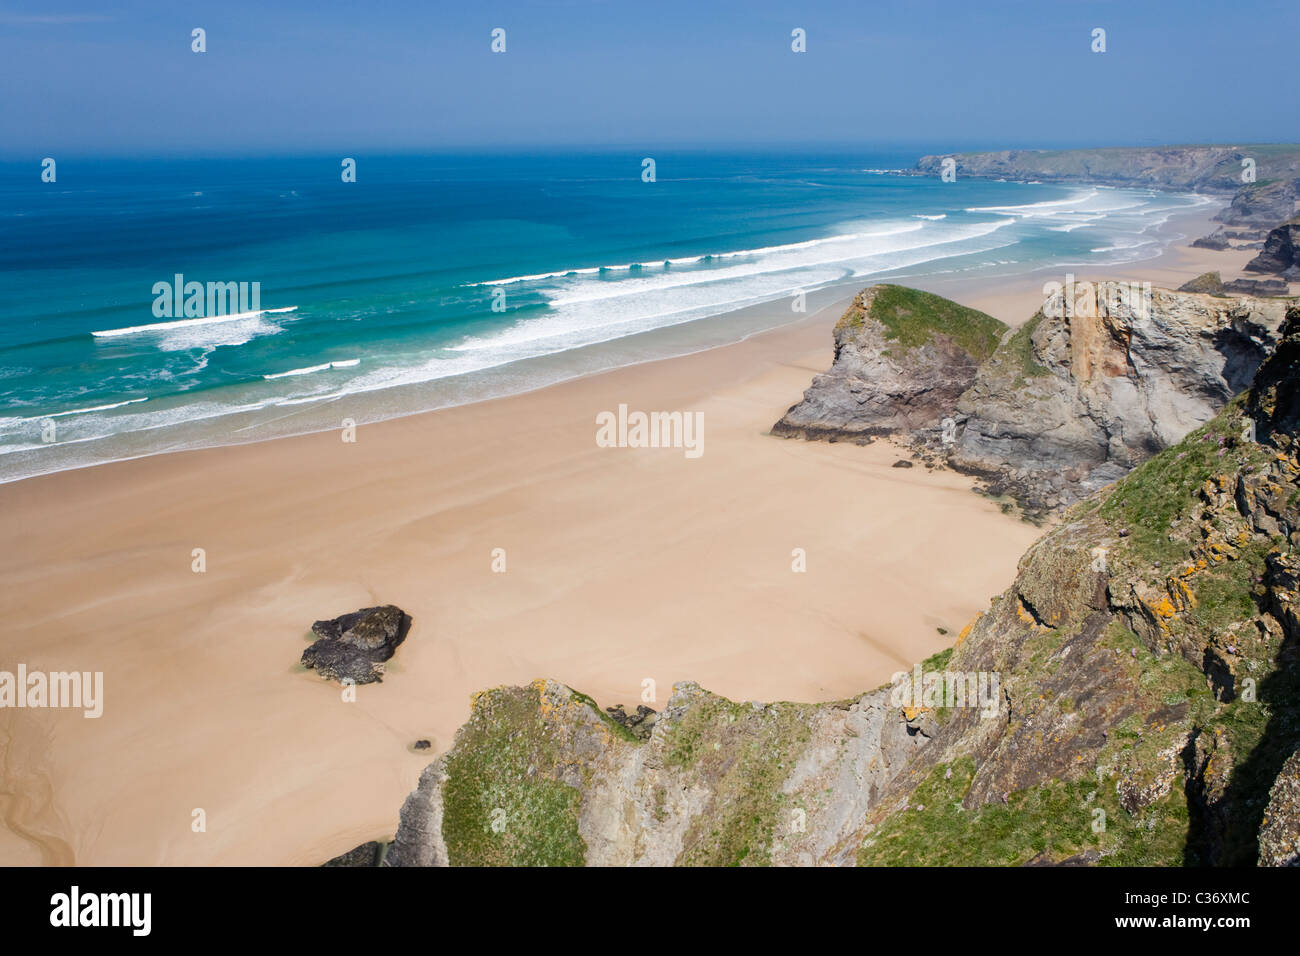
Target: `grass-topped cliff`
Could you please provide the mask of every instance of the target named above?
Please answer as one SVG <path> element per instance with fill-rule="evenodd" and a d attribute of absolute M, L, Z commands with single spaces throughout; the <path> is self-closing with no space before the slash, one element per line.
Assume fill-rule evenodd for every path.
<path fill-rule="evenodd" d="M 885 283 L 860 292 L 835 328 L 835 363 L 772 428 L 774 436 L 867 442 L 882 434 L 896 436 L 930 464 L 941 463 L 975 477 L 992 497 L 1015 500 L 1025 516 L 1038 520 L 1107 485 L 1211 417 L 1245 387 L 1275 341 L 1289 300 L 1143 288 L 1128 282 L 1078 282 L 1052 293 L 1038 312 L 1013 332 L 990 316 L 929 293 Z"/>
<path fill-rule="evenodd" d="M 892 284 L 876 284 L 857 294 L 834 329 L 835 361 L 831 369 L 816 377 L 801 402 L 792 407 L 772 429 L 774 436 L 866 442 L 876 436 L 936 427 L 953 409 L 959 396 L 973 383 L 977 367 L 992 354 L 1008 328 L 997 319 L 937 295 Z"/>
<path fill-rule="evenodd" d="M 966 864 L 1085 863 L 1135 865 L 1282 863 L 1300 858 L 1300 821 L 1291 798 L 1300 779 L 1300 554 L 1300 309 L 1292 309 L 1278 352 L 1260 369 L 1251 392 L 1111 486 L 1075 505 L 1023 558 L 1015 581 L 963 630 L 953 649 L 924 663 L 922 673 L 998 675 L 983 709 L 932 698 L 900 703 L 889 686 L 825 705 L 734 703 L 691 684 L 678 685 L 647 740 L 628 734 L 589 699 L 551 681 L 483 693 L 450 752 L 429 768 L 406 805 L 388 864 Z"/>
<path fill-rule="evenodd" d="M 989 315 L 934 294 L 893 284 L 879 284 L 859 295 L 840 320 L 837 329 L 860 331 L 870 319 L 880 323 L 890 347 L 906 351 L 933 343 L 937 336 L 946 336 L 967 353 L 981 361 L 992 353 L 1007 328 L 1003 323 Z"/>

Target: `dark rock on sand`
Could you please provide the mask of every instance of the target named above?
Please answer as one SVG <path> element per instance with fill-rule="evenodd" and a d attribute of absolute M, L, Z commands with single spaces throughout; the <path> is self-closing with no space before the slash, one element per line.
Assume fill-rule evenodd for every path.
<path fill-rule="evenodd" d="M 431 742 L 426 739 L 420 739 L 415 742 L 413 746 L 415 751 L 423 751 L 431 749 Z"/>
<path fill-rule="evenodd" d="M 361 684 L 381 680 L 385 662 L 390 659 L 409 631 L 411 620 L 399 607 L 387 605 L 365 609 L 330 620 L 314 622 L 312 629 L 319 639 L 302 652 L 301 662 L 304 666 L 316 669 L 324 678 Z"/>
<path fill-rule="evenodd" d="M 614 721 L 628 730 L 635 736 L 645 740 L 649 737 L 658 718 L 657 712 L 643 705 L 639 705 L 634 713 L 629 715 L 625 711 L 622 704 L 604 708 L 606 712 Z"/>
<path fill-rule="evenodd" d="M 1224 283 L 1218 271 L 1204 273 L 1180 286 L 1178 291 L 1204 294 L 1219 295 L 1224 295 Z"/>
<path fill-rule="evenodd" d="M 1285 296 L 1288 292 L 1288 285 L 1283 279 L 1236 279 L 1225 284 L 1224 288 L 1225 292 L 1241 295 L 1262 296 Z"/>
<path fill-rule="evenodd" d="M 1243 268 L 1249 272 L 1278 274 L 1290 281 L 1300 281 L 1300 215 L 1271 230 L 1266 238 L 1263 250 Z"/>
<path fill-rule="evenodd" d="M 1192 241 L 1191 246 L 1195 248 L 1203 248 L 1220 251 L 1231 248 L 1230 241 L 1222 228 L 1220 228 L 1210 235 Z"/>
<path fill-rule="evenodd" d="M 893 463 L 892 468 L 913 468 L 914 464 L 911 460 L 901 459 Z"/>

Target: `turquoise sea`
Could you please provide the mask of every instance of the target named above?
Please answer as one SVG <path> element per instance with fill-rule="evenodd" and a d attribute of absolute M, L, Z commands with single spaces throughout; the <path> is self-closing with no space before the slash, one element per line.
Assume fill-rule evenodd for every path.
<path fill-rule="evenodd" d="M 643 155 L 617 152 L 357 157 L 356 182 L 342 182 L 340 157 L 139 161 L 62 158 L 55 183 L 42 182 L 40 162 L 0 165 L 0 481 L 179 448 L 241 442 L 338 426 L 344 417 L 364 422 L 533 388 L 579 374 L 732 341 L 799 314 L 789 310 L 735 313 L 745 306 L 886 278 L 968 274 L 1010 275 L 1048 267 L 1129 261 L 1155 255 L 1171 237 L 1163 227 L 1170 216 L 1208 202 L 1197 196 L 1095 187 L 919 178 L 888 172 L 913 165 L 921 150 L 903 152 L 751 153 L 697 151 L 655 154 L 656 182 L 643 182 Z M 259 284 L 258 310 L 230 308 L 222 315 L 165 314 L 155 288 L 179 275 L 187 282 Z"/>

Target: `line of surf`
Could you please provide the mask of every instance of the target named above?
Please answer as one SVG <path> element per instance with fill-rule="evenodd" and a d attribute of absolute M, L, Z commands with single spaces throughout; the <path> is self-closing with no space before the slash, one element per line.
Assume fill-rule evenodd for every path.
<path fill-rule="evenodd" d="M 312 366 L 295 369 L 283 372 L 262 375 L 264 380 L 270 380 L 310 374 L 321 371 L 355 367 L 360 364 L 360 358 L 334 361 Z"/>
<path fill-rule="evenodd" d="M 110 338 L 150 332 L 166 332 L 183 328 L 245 320 L 268 314 L 280 314 L 296 311 L 297 305 L 281 308 L 256 310 L 245 312 L 177 320 L 116 329 L 93 331 L 92 336 L 99 338 Z"/>
<path fill-rule="evenodd" d="M 814 248 L 829 244 L 872 238 L 877 238 L 917 231 L 924 227 L 924 223 L 906 223 L 875 231 L 850 233 L 835 235 L 793 243 L 726 252 L 721 252 L 656 260 L 560 270 L 551 272 L 507 277 L 470 283 L 465 283 L 466 287 L 501 286 L 520 283 L 638 269 L 657 268 L 664 266 L 697 264 L 740 257 L 762 256 Z"/>

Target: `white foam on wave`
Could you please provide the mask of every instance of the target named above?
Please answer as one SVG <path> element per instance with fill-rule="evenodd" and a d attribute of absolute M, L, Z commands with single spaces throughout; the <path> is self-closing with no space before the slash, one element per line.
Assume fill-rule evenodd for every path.
<path fill-rule="evenodd" d="M 141 397 L 108 404 L 30 417 L 1 420 L 5 422 L 12 421 L 16 423 L 25 422 L 43 421 L 49 419 L 99 412 L 148 401 L 148 397 Z"/>
<path fill-rule="evenodd" d="M 947 213 L 942 213 L 934 215 L 920 214 L 914 214 L 914 218 L 932 221 L 939 221 L 947 218 Z"/>
<path fill-rule="evenodd" d="M 550 352 L 691 320 L 859 276 L 883 272 L 974 250 L 960 248 L 960 244 L 986 240 L 979 246 L 986 249 L 1014 242 L 987 242 L 987 238 L 1018 220 L 1007 218 L 992 222 L 933 227 L 917 222 L 910 228 L 846 234 L 833 242 L 777 247 L 780 253 L 715 269 L 678 272 L 665 271 L 616 281 L 574 280 L 542 293 L 553 312 L 449 346 L 447 352 L 482 352 L 543 347 Z"/>
<path fill-rule="evenodd" d="M 53 445 L 40 442 L 21 442 L 22 436 L 31 434 L 31 425 L 55 416 L 36 416 L 28 419 L 0 420 L 0 451 L 5 455 L 25 451 L 40 450 L 102 440 L 122 434 L 154 431 L 180 425 L 186 426 L 243 412 L 259 410 L 266 407 L 266 401 L 234 405 L 219 402 L 205 401 L 123 413 L 113 416 L 102 415 L 98 412 L 147 401 L 141 398 L 99 407 L 75 410 L 64 414 L 85 415 L 64 426 L 72 431 L 60 433 L 59 441 Z"/>
<path fill-rule="evenodd" d="M 996 213 L 1004 215 L 1029 216 L 1049 214 L 1044 210 L 1058 210 L 1062 207 L 1071 206 L 1078 206 L 1098 195 L 1097 189 L 1081 190 L 1063 199 L 1024 204 L 999 205 L 978 207 L 967 207 L 964 211 L 970 213 Z"/>
<path fill-rule="evenodd" d="M 564 279 L 609 273 L 627 272 L 676 266 L 703 264 L 737 258 L 748 258 L 813 249 L 826 245 L 863 239 L 890 236 L 922 229 L 924 223 L 898 223 L 885 225 L 882 229 L 840 234 L 794 243 L 647 261 L 578 268 L 528 275 L 514 276 L 469 283 L 465 287 L 498 286 L 555 279 Z"/>
<path fill-rule="evenodd" d="M 340 383 L 307 376 L 288 379 L 303 386 L 273 401 L 276 407 L 294 407 L 334 401 L 343 397 L 462 376 L 658 329 L 663 329 L 861 276 L 905 267 L 973 251 L 988 251 L 1015 243 L 1015 238 L 995 238 L 995 233 L 1017 221 L 1012 217 L 991 222 L 947 226 L 931 235 L 921 231 L 937 228 L 918 222 L 888 225 L 869 233 L 851 232 L 827 240 L 781 246 L 779 255 L 691 272 L 649 271 L 614 280 L 570 275 L 557 288 L 544 291 L 553 312 L 445 347 L 412 363 L 370 362 L 370 370 Z M 582 294 L 595 287 L 600 295 Z"/>
<path fill-rule="evenodd" d="M 263 375 L 264 381 L 310 374 L 321 371 L 355 367 L 359 365 L 360 358 L 335 361 L 291 370 L 284 372 Z"/>
<path fill-rule="evenodd" d="M 1089 249 L 1090 253 L 1105 253 L 1123 251 L 1127 251 L 1153 244 L 1156 241 L 1148 239 L 1130 242 L 1117 242 L 1111 245 Z"/>
<path fill-rule="evenodd" d="M 296 311 L 297 305 L 282 308 L 258 310 L 214 316 L 190 318 L 109 330 L 93 331 L 92 336 L 99 338 L 117 337 L 142 333 L 157 332 L 167 333 L 172 331 L 199 326 L 242 321 L 268 314 L 278 314 Z"/>

